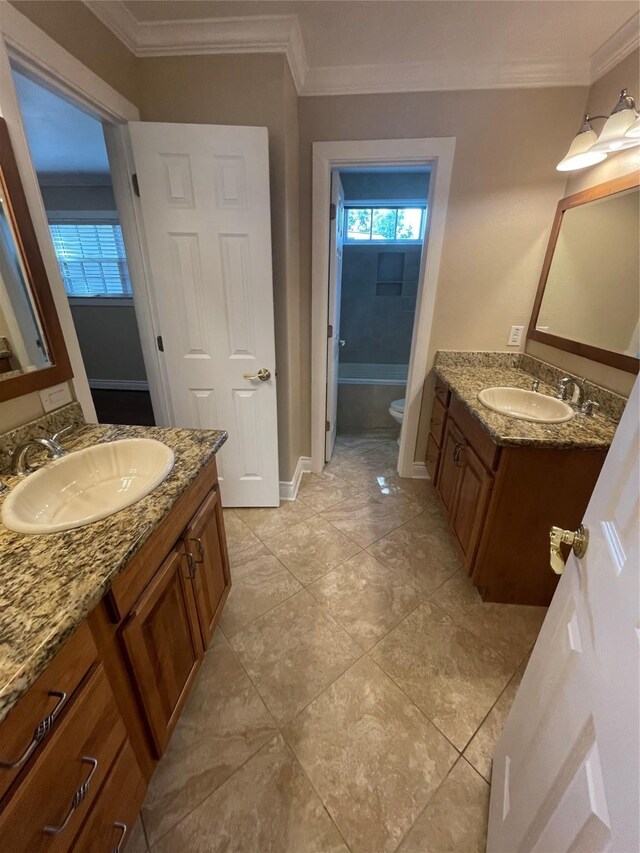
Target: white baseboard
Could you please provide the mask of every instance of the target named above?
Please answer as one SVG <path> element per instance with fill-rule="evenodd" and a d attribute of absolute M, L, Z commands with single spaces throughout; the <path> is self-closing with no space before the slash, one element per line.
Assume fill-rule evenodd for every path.
<path fill-rule="evenodd" d="M 412 470 L 411 477 L 417 479 L 430 479 L 429 475 L 427 471 L 425 463 L 421 462 L 416 462 L 414 461 L 412 465 Z"/>
<path fill-rule="evenodd" d="M 99 390 L 117 390 L 140 391 L 149 391 L 149 386 L 148 381 L 144 380 L 127 380 L 89 379 L 89 388 Z"/>
<path fill-rule="evenodd" d="M 311 457 L 299 457 L 292 481 L 280 481 L 279 486 L 280 500 L 292 501 L 296 498 L 302 474 L 311 472 Z"/>

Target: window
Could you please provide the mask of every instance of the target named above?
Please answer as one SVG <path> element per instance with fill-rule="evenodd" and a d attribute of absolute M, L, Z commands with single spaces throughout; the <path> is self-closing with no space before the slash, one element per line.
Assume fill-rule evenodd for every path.
<path fill-rule="evenodd" d="M 67 295 L 74 297 L 131 297 L 131 286 L 122 236 L 121 225 L 112 223 L 83 223 L 60 223 L 50 224 L 50 230 L 56 254 Z"/>
<path fill-rule="evenodd" d="M 409 207 L 392 206 L 382 207 L 372 207 L 354 206 L 345 208 L 346 226 L 346 242 L 392 242 L 401 243 L 422 242 L 426 217 L 426 207 L 413 206 Z"/>

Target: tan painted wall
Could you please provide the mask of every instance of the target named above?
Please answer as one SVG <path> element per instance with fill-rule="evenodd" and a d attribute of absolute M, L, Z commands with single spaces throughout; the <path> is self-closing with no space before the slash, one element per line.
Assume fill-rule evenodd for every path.
<path fill-rule="evenodd" d="M 138 103 L 142 120 L 155 121 L 267 126 L 269 132 L 272 229 L 278 404 L 280 474 L 281 480 L 291 480 L 301 449 L 299 405 L 300 395 L 300 334 L 298 264 L 298 168 L 297 97 L 286 61 L 281 55 L 251 55 L 169 57 L 144 59 L 140 62 L 139 93 Z"/>
<path fill-rule="evenodd" d="M 533 341 L 527 341 L 526 351 L 535 356 L 551 362 L 568 371 L 580 375 L 626 396 L 630 394 L 635 378 L 633 374 Z M 616 103 L 621 88 L 627 87 L 632 95 L 640 102 L 640 51 L 636 50 L 594 84 L 589 90 L 584 111 L 594 115 L 607 115 Z M 569 195 L 620 176 L 640 171 L 640 146 L 609 156 L 605 161 L 590 168 L 569 174 L 563 195 Z M 598 132 L 602 126 L 601 121 L 593 124 Z M 567 149 L 572 135 L 566 141 L 562 155 Z"/>
<path fill-rule="evenodd" d="M 137 102 L 137 59 L 107 27 L 79 0 L 9 0 L 13 6 L 94 72 L 132 102 Z"/>
<path fill-rule="evenodd" d="M 565 178 L 554 169 L 578 123 L 586 95 L 585 88 L 548 88 L 550 89 L 423 93 L 302 98 L 299 105 L 301 146 L 301 309 L 304 363 L 303 367 L 302 428 L 304 437 L 310 434 L 310 396 L 303 377 L 310 377 L 310 282 L 311 148 L 313 141 L 455 136 L 457 141 L 429 361 L 437 349 L 504 349 L 511 324 L 527 325 L 557 199 L 563 194 Z M 426 388 L 415 459 L 423 459 L 431 397 Z"/>

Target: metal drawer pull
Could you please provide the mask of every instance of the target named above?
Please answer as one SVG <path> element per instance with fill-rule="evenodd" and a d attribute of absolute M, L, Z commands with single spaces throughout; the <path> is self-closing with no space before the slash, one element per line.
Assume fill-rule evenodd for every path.
<path fill-rule="evenodd" d="M 45 717 L 39 722 L 34 730 L 31 740 L 20 757 L 13 761 L 4 761 L 0 760 L 0 768 L 7 769 L 15 769 L 23 765 L 32 754 L 38 745 L 51 731 L 59 714 L 67 699 L 67 693 L 62 691 L 49 691 L 48 695 L 54 697 L 58 697 L 58 701 L 50 714 Z"/>
<path fill-rule="evenodd" d="M 455 446 L 453 457 L 454 462 L 457 467 L 462 467 L 462 462 L 460 461 L 462 452 L 464 451 L 464 445 L 458 442 Z"/>
<path fill-rule="evenodd" d="M 115 822 L 113 826 L 121 831 L 120 839 L 113 850 L 113 853 L 121 853 L 121 848 L 127 834 L 128 828 L 126 823 L 122 822 Z"/>
<path fill-rule="evenodd" d="M 88 793 L 91 780 L 98 766 L 98 760 L 89 756 L 83 756 L 81 760 L 85 763 L 92 765 L 89 773 L 86 779 L 75 792 L 73 796 L 71 805 L 62 823 L 58 826 L 54 826 L 48 825 L 43 828 L 43 832 L 52 835 L 57 835 L 64 831 L 78 807 L 82 804 Z"/>
<path fill-rule="evenodd" d="M 205 549 L 200 538 L 198 537 L 191 537 L 189 541 L 197 543 L 198 548 L 198 552 L 200 556 L 199 560 L 195 555 L 193 558 L 196 563 L 201 564 L 204 562 Z"/>

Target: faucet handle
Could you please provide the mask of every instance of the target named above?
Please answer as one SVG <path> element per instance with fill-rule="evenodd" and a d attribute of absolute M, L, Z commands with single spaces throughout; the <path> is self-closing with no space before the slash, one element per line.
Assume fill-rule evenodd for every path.
<path fill-rule="evenodd" d="M 61 452 L 60 456 L 67 452 L 66 451 L 59 441 L 60 437 L 70 432 L 73 428 L 70 424 L 57 432 L 51 437 L 51 441 L 59 446 Z"/>
<path fill-rule="evenodd" d="M 600 407 L 598 403 L 592 400 L 588 400 L 583 403 L 580 411 L 584 415 L 589 416 L 593 416 Z"/>

